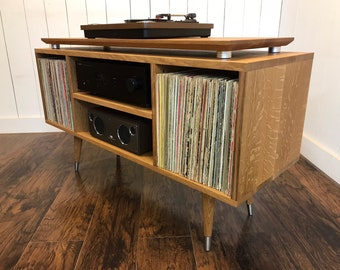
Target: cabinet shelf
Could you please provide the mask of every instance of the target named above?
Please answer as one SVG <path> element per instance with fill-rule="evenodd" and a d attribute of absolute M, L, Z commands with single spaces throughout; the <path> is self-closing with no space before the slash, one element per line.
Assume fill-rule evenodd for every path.
<path fill-rule="evenodd" d="M 104 149 L 114 153 L 125 158 L 133 161 L 141 165 L 146 167 L 150 167 L 153 166 L 153 157 L 152 152 L 149 152 L 142 155 L 137 155 L 118 147 L 114 146 L 111 144 L 105 142 L 94 137 L 88 132 L 76 132 L 74 135 L 80 138 L 90 142 Z"/>
<path fill-rule="evenodd" d="M 115 101 L 108 99 L 92 95 L 86 92 L 75 92 L 77 93 L 73 93 L 73 98 L 77 100 L 83 101 L 105 107 L 121 111 L 135 115 L 150 119 L 152 119 L 152 110 L 150 109 L 143 108 L 120 102 Z"/>
<path fill-rule="evenodd" d="M 74 131 L 71 129 L 67 128 L 60 124 L 55 122 L 48 119 L 45 119 L 45 122 L 50 125 L 62 130 L 73 135 L 74 135 Z"/>

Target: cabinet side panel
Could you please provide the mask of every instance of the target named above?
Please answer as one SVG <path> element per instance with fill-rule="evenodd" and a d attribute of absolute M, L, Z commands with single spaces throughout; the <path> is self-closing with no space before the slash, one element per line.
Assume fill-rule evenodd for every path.
<path fill-rule="evenodd" d="M 39 60 L 42 56 L 41 55 L 36 53 L 35 55 L 36 59 L 36 63 L 38 72 L 39 83 L 42 100 L 45 121 L 47 120 L 47 116 L 46 101 L 47 103 L 46 98 L 45 91 L 43 89 L 44 85 L 43 81 L 42 70 Z"/>
<path fill-rule="evenodd" d="M 72 113 L 72 117 L 74 125 L 74 130 L 76 130 L 77 124 L 78 119 L 76 114 L 75 113 L 75 105 L 73 97 L 73 93 L 76 92 L 77 86 L 76 81 L 75 66 L 74 59 L 68 56 L 66 56 L 67 72 L 69 85 L 70 89 L 71 101 L 72 110 L 71 108 Z"/>
<path fill-rule="evenodd" d="M 247 72 L 245 76 L 243 91 L 242 110 L 242 119 L 238 118 L 241 123 L 241 127 L 237 136 L 239 150 L 238 167 L 238 177 L 235 184 L 236 191 L 235 192 L 237 200 L 244 200 L 252 194 L 266 181 L 272 178 L 274 173 L 275 164 L 277 157 L 275 153 L 277 146 L 280 123 L 280 112 L 282 104 L 282 97 L 286 68 L 285 64 L 273 67 Z"/>
<path fill-rule="evenodd" d="M 153 154 L 153 164 L 155 165 L 157 164 L 158 156 L 158 151 L 157 147 L 158 143 L 157 140 L 157 129 L 158 125 L 157 124 L 158 121 L 157 117 L 156 108 L 157 104 L 156 103 L 156 78 L 157 74 L 162 72 L 161 68 L 159 65 L 151 64 L 150 68 L 151 74 L 150 73 L 151 79 L 150 77 L 151 83 L 151 89 L 152 109 L 152 124 Z"/>
<path fill-rule="evenodd" d="M 308 92 L 310 80 L 312 64 L 312 60 L 296 62 L 287 65 L 287 70 L 285 78 L 280 122 L 279 133 L 279 138 L 276 151 L 278 158 L 275 165 L 274 177 L 278 176 L 285 169 L 299 158 L 300 154 L 301 143 L 304 124 Z"/>

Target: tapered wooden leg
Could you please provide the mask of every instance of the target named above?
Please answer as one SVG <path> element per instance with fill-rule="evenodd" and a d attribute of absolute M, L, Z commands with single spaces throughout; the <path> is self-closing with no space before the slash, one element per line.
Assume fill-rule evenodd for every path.
<path fill-rule="evenodd" d="M 81 154 L 82 142 L 83 140 L 77 137 L 74 137 L 74 166 L 75 172 L 79 172 L 79 167 Z"/>
<path fill-rule="evenodd" d="M 203 219 L 204 228 L 205 244 L 205 249 L 206 251 L 210 251 L 211 247 L 211 241 L 213 226 L 214 213 L 215 205 L 215 199 L 207 195 L 202 193 Z"/>
<path fill-rule="evenodd" d="M 248 213 L 248 216 L 253 216 L 253 208 L 252 206 L 253 202 L 253 198 L 251 198 L 246 201 Z"/>

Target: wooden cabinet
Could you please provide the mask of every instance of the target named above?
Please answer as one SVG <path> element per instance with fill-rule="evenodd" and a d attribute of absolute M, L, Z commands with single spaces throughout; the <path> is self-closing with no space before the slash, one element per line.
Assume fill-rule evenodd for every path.
<path fill-rule="evenodd" d="M 229 45 L 235 40 L 219 39 L 219 47 L 207 46 L 210 39 L 194 39 L 194 43 L 202 40 L 206 43 L 199 47 L 192 43 L 195 51 L 183 51 L 183 39 L 177 39 L 164 47 L 164 41 L 122 41 L 127 48 L 122 48 L 120 43 L 110 43 L 106 40 L 97 39 L 93 40 L 48 39 L 44 41 L 53 44 L 68 44 L 91 45 L 91 47 L 71 48 L 39 49 L 35 50 L 38 65 L 46 122 L 69 133 L 74 136 L 74 159 L 78 170 L 81 150 L 81 142 L 85 140 L 174 180 L 202 192 L 204 233 L 207 240 L 206 249 L 209 250 L 209 241 L 212 231 L 215 198 L 234 207 L 246 202 L 251 205 L 253 195 L 268 181 L 273 179 L 299 159 L 305 112 L 313 57 L 313 53 L 302 53 L 288 52 L 270 53 L 266 51 L 254 50 L 233 51 L 230 59 L 219 59 L 209 51 L 216 51 L 218 56 L 221 51 L 239 49 Z M 233 175 L 233 188 L 230 196 L 220 191 L 156 166 L 157 162 L 156 132 L 158 128 L 156 122 L 155 94 L 157 73 L 185 70 L 189 68 L 237 72 L 239 86 L 234 148 Z M 78 89 L 76 77 L 75 64 L 76 60 L 85 58 L 113 60 L 150 64 L 152 108 L 143 108 L 92 95 Z M 153 151 L 142 155 L 136 155 L 95 138 L 89 133 L 88 110 L 98 105 L 151 119 L 153 124 Z M 73 124 L 72 129 L 47 117 L 50 95 L 46 94 L 44 75 L 39 60 L 46 59 L 63 59 L 67 67 L 65 71 L 69 88 Z M 268 46 L 255 39 L 254 43 L 246 39 L 248 46 L 240 45 L 240 49 Z M 278 39 L 272 39 L 274 46 L 286 45 L 283 43 L 275 43 Z M 182 50 L 180 51 L 167 50 L 171 48 Z M 201 52 L 202 46 L 208 51 Z M 154 50 L 158 47 L 166 50 Z"/>

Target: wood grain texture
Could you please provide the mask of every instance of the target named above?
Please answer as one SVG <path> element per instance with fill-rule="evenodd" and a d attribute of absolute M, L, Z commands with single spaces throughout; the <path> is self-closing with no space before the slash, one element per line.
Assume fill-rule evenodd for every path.
<path fill-rule="evenodd" d="M 325 182 L 324 180 L 327 176 L 306 160 L 302 158 L 296 165 L 291 168 L 291 173 L 295 175 L 301 183 L 303 187 L 307 189 L 309 193 L 311 193 L 324 208 L 328 210 L 329 214 L 331 215 L 331 219 L 336 219 L 340 225 L 340 204 L 337 203 L 340 197 L 340 190 L 336 187 L 338 186 L 336 182 L 332 180 Z"/>
<path fill-rule="evenodd" d="M 95 269 L 99 267 L 103 269 L 135 269 L 136 265 L 136 257 L 140 212 L 141 188 L 143 185 L 143 168 L 124 160 L 118 162 L 115 173 L 111 171 L 110 180 L 101 188 L 91 222 L 88 228 L 88 233 L 86 237 L 75 269 Z M 121 171 L 120 165 L 125 169 Z M 108 170 L 111 167 L 107 166 Z"/>
<path fill-rule="evenodd" d="M 59 270 L 70 269 L 74 269 L 82 243 L 81 241 L 63 241 L 59 242 L 30 242 L 21 257 L 19 263 L 15 265 L 14 269 L 18 270 L 21 269 L 52 269 Z"/>
<path fill-rule="evenodd" d="M 11 142 L 10 147 L 6 147 L 7 151 L 2 155 L 0 171 L 0 263 L 0 269 L 11 269 L 19 258 L 32 237 L 37 227 L 40 223 L 59 191 L 63 183 L 63 175 L 69 170 L 64 166 L 69 160 L 68 156 L 71 152 L 62 147 L 59 143 L 69 143 L 71 138 L 69 136 L 65 137 L 60 134 L 42 134 L 35 136 L 26 136 L 24 134 L 14 136 L 15 142 L 6 139 L 8 135 L 0 135 L 0 144 L 1 146 Z M 54 168 L 53 165 L 58 159 L 58 169 Z M 58 137 L 59 142 L 55 141 Z"/>
<path fill-rule="evenodd" d="M 180 236 L 184 236 L 188 237 L 190 234 L 186 209 L 182 207 L 186 204 L 185 199 L 181 185 L 175 182 L 170 182 L 166 177 L 161 177 L 155 173 L 150 171 L 144 171 L 144 177 L 146 180 L 143 190 L 143 194 L 141 204 L 141 217 L 139 233 L 140 237 L 159 237 Z"/>
<path fill-rule="evenodd" d="M 220 70 L 245 71 L 243 72 L 290 63 L 293 61 L 303 61 L 313 59 L 313 53 L 282 52 L 277 54 L 268 54 L 267 52 L 259 51 L 243 51 L 233 53 L 233 57 L 230 59 L 217 59 L 215 54 L 211 54 L 207 55 L 203 54 L 191 54 L 187 52 L 183 54 L 179 54 L 178 51 L 159 51 L 137 50 L 133 51 L 129 50 L 122 50 L 112 49 L 109 51 L 103 51 L 103 49 L 93 48 L 91 50 L 82 48 L 69 49 L 60 49 L 35 49 L 35 52 L 39 55 L 43 54 L 58 55 L 64 55 L 73 59 L 76 57 L 86 57 L 90 58 L 101 59 L 125 61 L 145 63 L 164 65 L 165 66 L 199 68 L 207 68 Z"/>
<path fill-rule="evenodd" d="M 192 248 L 191 241 L 190 237 L 182 237 L 172 238 L 162 237 L 160 238 L 144 238 L 140 239 L 138 247 L 139 252 L 138 261 L 138 269 L 146 269 L 150 270 L 167 269 L 192 270 L 196 269 L 195 264 L 195 259 L 193 254 L 191 250 Z"/>
<path fill-rule="evenodd" d="M 212 235 L 213 225 L 215 206 L 215 199 L 207 195 L 203 194 L 202 195 L 202 207 L 204 232 L 204 236 L 207 237 L 211 237 Z"/>
<path fill-rule="evenodd" d="M 96 203 L 96 198 L 95 193 L 89 184 L 89 187 L 85 187 L 81 180 L 77 180 L 75 176 L 70 175 L 70 176 L 66 178 L 62 188 L 42 220 L 33 237 L 32 236 L 32 241 L 43 241 L 54 242 L 63 240 L 70 241 L 81 241 L 85 237 Z M 74 184 L 78 181 L 78 185 Z"/>
<path fill-rule="evenodd" d="M 307 61 L 300 61 L 288 64 L 247 72 L 244 76 L 243 100 L 241 100 L 240 115 L 243 117 L 238 119 L 240 127 L 238 127 L 240 136 L 237 140 L 238 152 L 239 152 L 237 162 L 238 179 L 235 194 L 237 200 L 243 200 L 250 194 L 255 192 L 267 181 L 276 177 L 299 158 L 302 136 L 309 81 L 312 64 L 312 60 Z"/>
<path fill-rule="evenodd" d="M 278 157 L 275 166 L 275 170 L 274 177 L 278 176 L 288 165 L 297 160 L 300 154 L 301 143 L 304 123 L 309 85 L 312 66 L 312 60 L 305 61 L 288 64 L 285 76 L 283 94 L 280 117 L 280 123 L 278 140 L 276 153 Z"/>
<path fill-rule="evenodd" d="M 88 111 L 89 109 L 94 107 L 96 105 L 91 105 L 81 101 L 73 98 L 73 114 L 78 116 L 78 117 L 74 119 L 74 128 L 75 132 L 88 132 L 89 130 L 88 115 Z"/>
<path fill-rule="evenodd" d="M 125 103 L 113 101 L 109 99 L 107 99 L 86 93 L 82 92 L 82 93 L 78 92 L 73 94 L 73 96 L 75 99 L 87 102 L 90 102 L 99 106 L 102 106 L 132 114 L 140 116 L 145 118 L 152 119 L 152 110 L 150 109 L 145 109 L 137 106 L 129 105 Z"/>
<path fill-rule="evenodd" d="M 275 163 L 277 158 L 276 153 L 279 129 L 280 117 L 280 112 L 283 95 L 283 86 L 286 69 L 285 65 L 284 65 L 248 72 L 245 75 L 244 90 L 240 112 L 242 110 L 241 114 L 242 118 L 238 118 L 241 126 L 238 145 L 240 153 L 237 161 L 239 165 L 238 170 L 238 178 L 236 189 L 236 196 L 239 201 L 250 193 L 255 191 L 264 181 L 271 179 L 274 173 Z"/>
<path fill-rule="evenodd" d="M 236 208 L 216 200 L 211 252 L 204 252 L 204 244 L 201 199 L 200 193 L 121 158 L 84 141 L 80 174 L 78 178 L 74 175 L 72 155 L 73 137 L 64 133 L 46 134 L 25 134 L 10 136 L 0 134 L 1 152 L 0 183 L 1 187 L 0 208 L 0 269 L 173 269 L 312 269 L 325 269 L 336 270 L 340 268 L 340 186 L 318 170 L 304 158 L 258 192 L 253 198 L 254 216 L 248 218 L 246 204 Z"/>
<path fill-rule="evenodd" d="M 213 38 L 182 38 L 160 39 L 115 39 L 97 38 L 93 39 L 83 38 L 42 38 L 42 41 L 48 44 L 84 45 L 101 46 L 135 47 L 144 48 L 157 48 L 176 49 L 199 50 L 204 50 L 227 51 L 249 49 L 268 47 L 285 46 L 292 42 L 295 39 L 291 37 L 271 38 Z"/>

